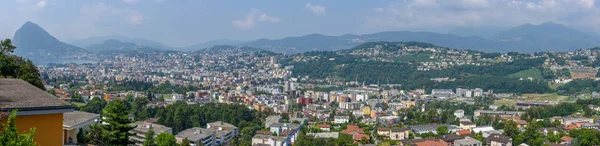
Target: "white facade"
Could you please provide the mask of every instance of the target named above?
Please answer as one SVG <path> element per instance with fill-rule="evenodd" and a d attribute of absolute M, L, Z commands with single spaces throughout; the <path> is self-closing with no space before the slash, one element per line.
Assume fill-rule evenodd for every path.
<path fill-rule="evenodd" d="M 335 116 L 334 119 L 334 123 L 337 124 L 348 123 L 349 121 L 349 117 L 347 116 Z"/>
<path fill-rule="evenodd" d="M 464 111 L 462 110 L 456 110 L 454 113 L 454 115 L 458 118 L 463 118 L 464 116 Z"/>

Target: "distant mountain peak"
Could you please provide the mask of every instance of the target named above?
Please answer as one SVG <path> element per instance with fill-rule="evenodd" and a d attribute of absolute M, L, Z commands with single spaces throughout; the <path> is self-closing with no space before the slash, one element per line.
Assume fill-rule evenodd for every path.
<path fill-rule="evenodd" d="M 56 59 L 71 54 L 76 54 L 85 53 L 86 51 L 81 48 L 62 42 L 50 34 L 39 25 L 30 21 L 27 21 L 16 31 L 13 37 L 13 42 L 17 48 L 15 51 L 15 53 L 20 55 L 31 59 L 37 63 L 49 61 L 56 61 Z"/>
<path fill-rule="evenodd" d="M 557 25 L 564 26 L 564 25 L 557 23 L 553 21 L 547 21 L 549 22 L 545 22 L 539 25 Z"/>
<path fill-rule="evenodd" d="M 25 31 L 30 32 L 39 33 L 50 36 L 50 34 L 40 26 L 37 24 L 30 21 L 28 21 L 22 25 L 17 31 L 18 32 L 23 32 Z M 54 38 L 55 37 L 51 36 L 52 37 Z"/>

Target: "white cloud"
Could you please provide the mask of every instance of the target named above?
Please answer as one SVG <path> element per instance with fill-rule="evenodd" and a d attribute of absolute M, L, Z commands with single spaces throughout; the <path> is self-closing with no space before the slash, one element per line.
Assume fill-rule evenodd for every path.
<path fill-rule="evenodd" d="M 48 1 L 46 0 L 41 0 L 37 2 L 36 2 L 32 9 L 34 10 L 32 11 L 37 11 L 42 9 L 46 7 L 48 3 Z"/>
<path fill-rule="evenodd" d="M 94 5 L 84 5 L 80 10 L 80 14 L 83 20 L 91 23 L 106 22 L 111 22 L 116 21 L 121 23 L 125 22 L 129 24 L 136 25 L 142 24 L 145 19 L 142 13 L 136 10 L 130 9 L 126 7 L 123 8 L 117 7 L 100 2 Z"/>
<path fill-rule="evenodd" d="M 135 13 L 137 14 L 132 14 L 134 15 L 130 16 L 129 21 L 131 24 L 137 25 L 142 24 L 145 18 L 144 17 L 144 16 L 139 13 Z"/>
<path fill-rule="evenodd" d="M 132 3 L 139 2 L 139 0 L 122 0 L 123 2 L 128 3 Z"/>
<path fill-rule="evenodd" d="M 326 14 L 326 7 L 318 5 L 314 5 L 310 3 L 307 3 L 305 7 L 310 10 L 315 14 L 319 16 L 322 16 Z"/>
<path fill-rule="evenodd" d="M 262 12 L 258 12 L 260 11 L 256 9 L 252 9 L 246 16 L 244 19 L 238 20 L 233 20 L 232 23 L 233 26 L 242 29 L 251 29 L 255 27 L 257 21 L 264 22 L 276 23 L 280 21 L 280 19 L 275 17 L 270 16 L 266 13 Z"/>
<path fill-rule="evenodd" d="M 279 19 L 279 18 L 272 17 L 268 15 L 265 13 L 264 13 L 260 15 L 259 20 L 260 21 L 274 22 L 272 23 L 277 22 L 281 21 Z"/>
<path fill-rule="evenodd" d="M 35 5 L 40 8 L 44 8 L 47 4 L 47 1 L 46 0 L 42 0 L 40 1 Z"/>
<path fill-rule="evenodd" d="M 393 3 L 386 7 L 379 7 L 373 8 L 374 12 L 370 15 L 366 17 L 365 27 L 372 29 L 402 29 L 406 30 L 434 28 L 438 28 L 451 29 L 455 27 L 470 26 L 514 26 L 529 23 L 537 24 L 549 21 L 553 21 L 570 26 L 592 28 L 600 32 L 600 21 L 595 21 L 600 15 L 600 9 L 596 7 L 594 0 L 541 0 L 537 1 L 521 0 L 457 0 L 453 1 L 439 0 L 404 0 Z"/>

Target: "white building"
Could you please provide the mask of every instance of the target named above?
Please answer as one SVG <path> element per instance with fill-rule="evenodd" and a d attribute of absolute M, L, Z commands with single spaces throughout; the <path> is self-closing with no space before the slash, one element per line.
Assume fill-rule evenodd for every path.
<path fill-rule="evenodd" d="M 334 119 L 334 123 L 336 124 L 349 123 L 349 117 L 347 116 L 335 116 Z"/>
<path fill-rule="evenodd" d="M 174 101 L 178 101 L 186 99 L 184 97 L 184 95 L 180 94 L 173 94 L 172 97 L 173 102 Z"/>
<path fill-rule="evenodd" d="M 458 119 L 459 117 L 459 119 L 464 117 L 464 111 L 462 110 L 456 110 L 454 113 L 454 114 Z"/>

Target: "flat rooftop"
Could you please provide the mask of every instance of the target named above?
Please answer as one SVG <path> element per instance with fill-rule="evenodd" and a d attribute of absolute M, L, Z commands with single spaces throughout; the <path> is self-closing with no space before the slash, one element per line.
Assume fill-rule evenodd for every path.
<path fill-rule="evenodd" d="M 0 79 L 0 111 L 8 111 L 16 109 L 20 111 L 50 110 L 59 109 L 72 109 L 72 105 L 52 95 L 47 92 L 36 87 L 20 79 Z"/>
<path fill-rule="evenodd" d="M 101 115 L 92 113 L 77 111 L 72 111 L 74 112 L 69 112 L 63 113 L 63 126 L 70 127 L 72 127 L 89 121 L 101 117 L 99 116 Z"/>
<path fill-rule="evenodd" d="M 198 141 L 207 137 L 209 137 L 215 135 L 215 131 L 211 129 L 206 129 L 197 127 L 193 127 L 180 132 L 176 135 L 175 136 L 183 139 L 187 139 L 186 138 L 191 141 Z"/>

